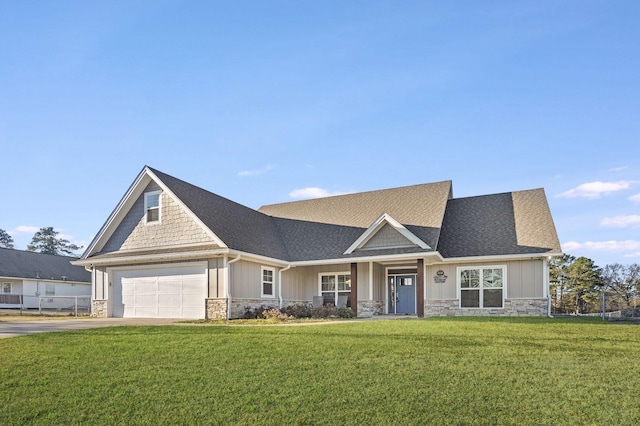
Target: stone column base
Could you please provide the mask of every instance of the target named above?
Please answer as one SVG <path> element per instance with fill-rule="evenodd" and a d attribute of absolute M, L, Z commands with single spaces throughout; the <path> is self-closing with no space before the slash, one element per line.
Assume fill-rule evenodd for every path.
<path fill-rule="evenodd" d="M 227 319 L 228 307 L 227 298 L 211 298 L 206 300 L 206 318 L 213 320 L 223 319 Z"/>
<path fill-rule="evenodd" d="M 383 314 L 384 312 L 384 302 L 375 300 L 359 300 L 358 303 L 357 313 L 358 311 L 358 317 L 363 317 L 365 318 Z"/>
<path fill-rule="evenodd" d="M 91 311 L 91 317 L 102 318 L 106 318 L 107 316 L 107 300 L 101 299 L 103 300 L 92 300 Z"/>

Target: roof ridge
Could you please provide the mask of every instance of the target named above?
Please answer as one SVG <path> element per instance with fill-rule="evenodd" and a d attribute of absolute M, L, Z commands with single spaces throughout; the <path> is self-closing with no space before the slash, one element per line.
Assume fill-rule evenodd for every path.
<path fill-rule="evenodd" d="M 73 259 L 79 259 L 79 257 L 77 256 L 64 255 L 60 254 L 43 253 L 35 251 L 20 249 L 10 248 L 4 247 L 0 247 L 0 249 L 5 250 L 9 250 L 13 252 L 17 252 L 35 254 L 39 255 L 48 256 L 63 257 Z"/>
<path fill-rule="evenodd" d="M 511 191 L 498 192 L 489 194 L 473 195 L 461 197 L 453 197 L 448 201 L 465 200 L 463 199 L 477 198 L 488 197 L 502 195 L 518 193 L 544 190 L 544 187 L 540 187 L 536 188 L 527 189 Z"/>
<path fill-rule="evenodd" d="M 263 224 L 265 229 L 271 226 L 271 230 L 263 229 L 261 234 L 263 246 L 267 241 L 278 245 L 278 248 L 288 255 L 284 240 L 273 217 L 257 210 L 175 177 L 168 174 L 149 167 L 149 171 L 153 174 L 169 188 L 199 220 L 225 244 L 229 245 L 229 247 L 246 251 L 247 245 L 258 244 L 254 238 L 250 238 L 245 235 L 248 229 L 240 229 L 234 226 L 228 227 L 229 221 L 238 223 L 244 219 L 246 225 L 247 220 L 251 222 L 262 221 L 268 221 L 268 227 L 266 222 L 257 222 Z M 218 207 L 231 211 L 229 217 L 212 217 L 206 203 L 219 203 Z M 191 190 L 203 193 L 200 200 L 194 200 L 185 193 Z M 180 185 L 185 189 L 181 195 Z M 220 220 L 227 223 L 222 225 Z"/>
<path fill-rule="evenodd" d="M 388 191 L 398 190 L 418 187 L 425 186 L 430 186 L 439 184 L 448 183 L 452 186 L 452 179 L 439 181 L 419 184 L 408 185 L 364 191 L 354 192 L 344 194 L 332 195 L 324 197 L 310 198 L 290 201 L 286 201 L 278 203 L 266 204 L 259 207 L 258 211 L 264 207 L 297 203 L 310 202 L 317 200 L 338 199 L 336 198 L 348 197 L 358 195 L 363 195 Z"/>
<path fill-rule="evenodd" d="M 178 181 L 181 183 L 197 189 L 208 193 L 218 198 L 222 199 L 226 201 L 242 207 L 264 215 L 265 214 L 257 210 L 240 203 L 218 194 L 204 188 L 200 186 L 190 183 L 186 181 L 153 168 L 148 166 L 146 167 L 160 178 L 159 174 L 163 175 L 170 178 Z"/>

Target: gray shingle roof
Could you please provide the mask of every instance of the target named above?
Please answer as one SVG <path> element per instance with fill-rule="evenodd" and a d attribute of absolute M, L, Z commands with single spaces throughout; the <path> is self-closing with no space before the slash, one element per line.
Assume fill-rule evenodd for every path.
<path fill-rule="evenodd" d="M 0 277 L 32 279 L 62 280 L 64 275 L 66 281 L 86 282 L 91 283 L 91 274 L 81 266 L 72 265 L 70 262 L 78 258 L 73 257 L 61 256 L 19 250 L 0 248 Z"/>
<path fill-rule="evenodd" d="M 561 249 L 543 189 L 534 190 L 488 195 L 449 200 L 443 222 L 440 240 L 437 249 L 444 258 L 457 257 L 544 253 L 548 252 L 559 253 Z"/>
<path fill-rule="evenodd" d="M 262 206 L 259 211 L 268 215 L 276 217 L 338 225 L 350 227 L 367 228 L 384 213 L 388 214 L 432 247 L 436 246 L 438 239 L 447 201 L 451 195 L 451 181 L 438 182 L 358 193 Z"/>
<path fill-rule="evenodd" d="M 443 257 L 459 257 L 561 252 L 560 246 L 544 192 L 540 189 L 457 199 L 452 199 L 451 181 L 441 182 L 263 206 L 257 211 L 227 199 L 154 169 L 149 168 L 195 215 L 231 249 L 288 261 L 303 261 L 426 252 L 438 250 Z M 388 214 L 429 245 L 432 249 L 424 250 L 414 247 L 368 250 L 357 250 L 348 255 L 343 254 L 383 212 Z"/>
<path fill-rule="evenodd" d="M 236 250 L 281 259 L 287 259 L 287 254 L 275 223 L 271 217 L 257 211 L 151 168 L 149 168 L 197 217 L 229 247 Z"/>

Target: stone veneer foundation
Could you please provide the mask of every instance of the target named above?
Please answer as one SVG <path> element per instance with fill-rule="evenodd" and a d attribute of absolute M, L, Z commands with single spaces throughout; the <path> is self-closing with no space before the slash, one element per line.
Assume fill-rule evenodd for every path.
<path fill-rule="evenodd" d="M 206 318 L 212 320 L 223 319 L 227 319 L 228 305 L 227 298 L 210 298 L 206 300 Z"/>
<path fill-rule="evenodd" d="M 484 309 L 466 308 L 460 308 L 458 299 L 434 300 L 430 300 L 425 303 L 425 316 L 522 316 L 546 316 L 548 311 L 548 299 L 544 298 L 535 298 L 531 299 L 505 299 L 503 308 L 488 308 Z"/>
<path fill-rule="evenodd" d="M 384 312 L 384 301 L 368 300 L 358 301 L 358 307 L 357 309 L 358 317 L 371 317 L 377 315 L 382 315 Z"/>
<path fill-rule="evenodd" d="M 268 299 L 239 298 L 237 299 L 233 298 L 231 304 L 231 313 L 230 318 L 243 318 L 247 308 L 252 309 L 263 307 L 279 307 L 279 299 Z"/>
<path fill-rule="evenodd" d="M 92 300 L 91 313 L 91 317 L 102 318 L 106 318 L 107 316 L 107 300 L 100 299 L 102 300 Z"/>

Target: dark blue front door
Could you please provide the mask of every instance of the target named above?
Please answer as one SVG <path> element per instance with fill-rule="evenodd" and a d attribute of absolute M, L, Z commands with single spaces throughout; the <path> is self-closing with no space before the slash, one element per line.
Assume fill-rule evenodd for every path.
<path fill-rule="evenodd" d="M 388 282 L 389 300 L 388 312 L 391 314 L 411 314 L 415 313 L 416 277 L 415 275 L 397 275 L 393 276 L 389 276 Z"/>

